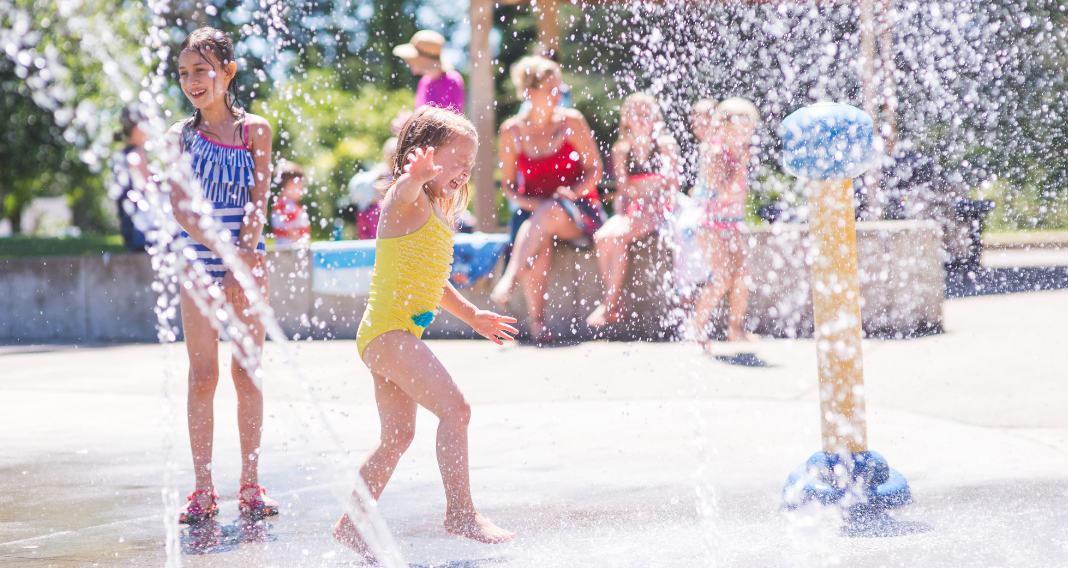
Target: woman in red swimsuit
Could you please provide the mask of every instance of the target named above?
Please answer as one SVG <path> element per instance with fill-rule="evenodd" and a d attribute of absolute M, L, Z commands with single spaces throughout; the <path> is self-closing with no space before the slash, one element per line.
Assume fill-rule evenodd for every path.
<path fill-rule="evenodd" d="M 616 213 L 595 235 L 598 262 L 604 279 L 605 298 L 585 320 L 590 327 L 598 328 L 623 320 L 622 289 L 629 264 L 628 248 L 631 243 L 655 231 L 664 223 L 666 214 L 673 206 L 678 188 L 678 150 L 674 138 L 660 132 L 663 119 L 658 100 L 642 92 L 627 96 L 622 106 L 619 139 L 612 149 L 612 163 L 618 187 L 615 207 Z"/>
<path fill-rule="evenodd" d="M 506 306 L 517 281 L 523 286 L 530 320 L 532 337 L 538 343 L 550 342 L 553 337 L 544 321 L 545 291 L 549 276 L 554 243 L 559 240 L 590 243 L 590 239 L 606 220 L 596 188 L 603 171 L 600 155 L 591 130 L 580 112 L 560 107 L 561 70 L 557 63 L 542 57 L 524 57 L 512 67 L 511 74 L 520 96 L 530 101 L 531 107 L 504 122 L 500 128 L 499 157 L 503 193 L 519 210 L 516 216 L 525 217 L 516 235 L 511 259 L 502 277 L 492 291 L 491 298 L 497 305 Z"/>

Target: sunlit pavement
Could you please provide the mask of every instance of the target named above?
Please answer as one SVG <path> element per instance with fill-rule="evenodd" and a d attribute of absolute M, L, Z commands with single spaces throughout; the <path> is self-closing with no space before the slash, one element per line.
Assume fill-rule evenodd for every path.
<path fill-rule="evenodd" d="M 1068 354 L 1064 346 L 1068 291 L 954 299 L 945 303 L 946 333 L 919 339 L 864 342 L 870 448 L 880 452 L 910 481 L 916 503 L 892 514 L 930 531 L 885 539 L 845 537 L 833 515 L 813 509 L 787 515 L 778 511 L 779 492 L 788 472 L 820 448 L 814 350 L 812 341 L 761 341 L 745 345 L 719 344 L 718 359 L 677 344 L 595 343 L 548 349 L 470 341 L 430 342 L 474 405 L 471 444 L 475 504 L 490 518 L 520 534 L 513 544 L 485 546 L 448 535 L 440 525 L 445 503 L 433 453 L 434 417 L 422 412 L 418 436 L 379 505 L 407 561 L 419 566 L 709 566 L 709 550 L 721 566 L 1064 566 L 1068 564 Z M 163 408 L 184 412 L 184 350 L 145 346 L 0 348 L 0 564 L 7 566 L 153 566 L 165 562 L 162 491 L 165 468 Z M 260 480 L 283 506 L 281 516 L 265 527 L 243 527 L 237 520 L 238 456 L 233 388 L 222 380 L 216 406 L 216 485 L 224 500 L 217 524 L 183 535 L 185 566 L 335 566 L 356 563 L 356 556 L 333 542 L 328 529 L 341 510 L 315 454 L 334 445 L 303 409 L 300 376 L 307 380 L 345 447 L 357 457 L 376 439 L 378 428 L 368 373 L 358 361 L 354 341 L 294 344 L 296 367 L 283 363 L 278 346 L 270 345 L 266 384 L 267 415 Z M 182 500 L 193 484 L 183 418 L 175 435 Z M 701 521 L 695 488 L 702 467 L 716 494 L 713 518 Z M 176 395 L 165 396 L 164 367 L 174 369 Z"/>

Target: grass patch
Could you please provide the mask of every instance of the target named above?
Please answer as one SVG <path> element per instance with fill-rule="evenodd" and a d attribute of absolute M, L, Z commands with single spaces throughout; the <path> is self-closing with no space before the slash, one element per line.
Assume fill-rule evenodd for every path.
<path fill-rule="evenodd" d="M 19 237 L 0 238 L 0 259 L 54 256 L 70 256 L 93 255 L 108 253 L 125 253 L 122 235 L 92 235 L 90 236 L 58 238 Z"/>

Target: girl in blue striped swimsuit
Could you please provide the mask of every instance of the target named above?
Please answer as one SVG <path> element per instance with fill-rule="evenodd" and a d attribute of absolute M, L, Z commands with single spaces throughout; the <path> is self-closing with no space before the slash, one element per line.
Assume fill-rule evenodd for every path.
<path fill-rule="evenodd" d="M 195 524 L 218 514 L 217 497 L 212 479 L 213 399 L 219 377 L 218 342 L 220 328 L 225 324 L 231 332 L 232 374 L 238 397 L 238 417 L 242 462 L 238 496 L 240 512 L 255 520 L 278 514 L 278 503 L 265 497 L 265 489 L 259 485 L 257 468 L 263 416 L 263 400 L 258 378 L 265 328 L 250 308 L 248 298 L 220 253 L 217 243 L 223 239 L 236 247 L 238 260 L 252 272 L 262 297 L 267 298 L 267 276 L 263 230 L 270 180 L 271 128 L 265 119 L 236 108 L 236 65 L 231 40 L 217 29 L 203 27 L 188 35 L 179 48 L 178 67 L 181 88 L 196 110 L 191 118 L 176 123 L 168 133 L 190 159 L 195 184 L 172 186 L 171 199 L 176 219 L 183 228 L 185 267 L 181 292 L 181 312 L 189 363 L 188 420 L 196 485 L 180 515 L 180 523 Z M 202 219 L 208 214 L 205 208 L 192 206 L 191 193 L 196 191 L 211 205 L 212 228 Z M 217 317 L 226 302 L 243 325 L 228 325 Z"/>

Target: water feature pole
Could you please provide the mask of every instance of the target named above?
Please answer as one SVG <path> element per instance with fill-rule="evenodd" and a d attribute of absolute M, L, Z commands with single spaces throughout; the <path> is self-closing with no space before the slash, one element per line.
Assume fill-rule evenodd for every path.
<path fill-rule="evenodd" d="M 849 518 L 867 518 L 872 513 L 912 502 L 908 486 L 901 474 L 891 469 L 881 455 L 868 449 L 863 384 L 862 336 L 853 186 L 852 180 L 870 168 L 874 159 L 872 118 L 863 110 L 843 104 L 821 103 L 798 110 L 783 120 L 783 165 L 786 172 L 809 181 L 809 227 L 814 255 L 811 267 L 823 448 L 791 473 L 783 491 L 783 508 L 792 509 L 814 500 L 843 507 Z"/>

